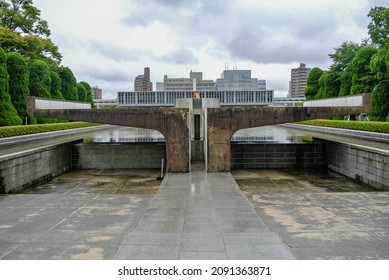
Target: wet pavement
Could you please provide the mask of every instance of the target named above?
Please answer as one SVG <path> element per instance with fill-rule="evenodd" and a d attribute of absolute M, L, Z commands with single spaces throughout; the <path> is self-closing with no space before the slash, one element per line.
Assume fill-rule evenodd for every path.
<path fill-rule="evenodd" d="M 94 170 L 72 171 L 56 178 L 51 182 L 18 194 L 0 195 L 0 259 L 311 259 L 389 259 L 389 192 L 377 192 L 334 173 L 272 170 L 237 170 L 230 173 L 205 173 L 199 167 L 186 174 L 168 174 L 162 182 L 156 179 L 160 173 L 155 170 L 122 170 L 110 171 Z"/>
<path fill-rule="evenodd" d="M 389 259 L 389 192 L 377 191 L 338 174 L 328 171 L 314 171 L 250 170 L 237 170 L 232 173 L 251 204 L 269 229 L 275 232 L 288 247 L 296 259 Z"/>

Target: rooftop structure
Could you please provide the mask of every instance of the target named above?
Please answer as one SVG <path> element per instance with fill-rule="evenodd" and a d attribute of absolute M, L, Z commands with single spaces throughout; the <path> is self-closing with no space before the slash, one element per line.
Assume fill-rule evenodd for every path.
<path fill-rule="evenodd" d="M 203 80 L 203 73 L 201 72 L 195 72 L 191 71 L 190 74 L 189 78 L 170 78 L 166 75 L 164 75 L 163 90 L 166 91 L 192 91 L 196 90 L 200 91 L 213 90 L 216 88 L 215 83 L 213 80 Z"/>
<path fill-rule="evenodd" d="M 251 70 L 234 70 L 224 70 L 220 78 L 216 80 L 216 86 L 217 90 L 222 91 L 229 91 L 240 90 L 244 91 L 251 90 L 259 90 L 259 86 L 261 86 L 263 90 L 263 79 L 259 85 L 259 82 L 257 78 L 251 78 Z M 266 81 L 265 83 L 265 90 L 266 88 Z"/>

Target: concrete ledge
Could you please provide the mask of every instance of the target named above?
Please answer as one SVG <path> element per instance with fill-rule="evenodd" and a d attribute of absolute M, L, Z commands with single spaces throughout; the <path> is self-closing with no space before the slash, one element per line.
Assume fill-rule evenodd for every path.
<path fill-rule="evenodd" d="M 78 135 L 98 131 L 100 130 L 113 128 L 115 126 L 107 125 L 99 125 L 101 126 L 96 126 L 72 129 L 56 131 L 25 135 L 17 136 L 12 137 L 0 138 L 0 147 L 4 147 L 17 145 L 25 143 L 31 143 L 35 141 L 39 142 L 43 140 L 51 139 L 65 136 L 74 135 Z"/>
<path fill-rule="evenodd" d="M 309 125 L 305 125 L 290 123 L 286 124 L 282 124 L 281 126 L 284 126 L 290 128 L 312 131 L 324 133 L 328 133 L 338 135 L 350 137 L 350 136 L 368 140 L 373 140 L 373 141 L 389 143 L 389 134 L 383 133 L 372 132 L 347 129 L 343 129 L 328 127 L 317 126 Z"/>

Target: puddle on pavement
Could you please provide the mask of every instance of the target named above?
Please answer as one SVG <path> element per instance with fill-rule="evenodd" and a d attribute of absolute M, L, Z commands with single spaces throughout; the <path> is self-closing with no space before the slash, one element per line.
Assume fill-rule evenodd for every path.
<path fill-rule="evenodd" d="M 101 194 L 156 194 L 162 182 L 156 178 L 160 175 L 158 170 L 151 170 L 73 170 L 59 176 L 48 182 L 35 187 L 29 188 L 20 193 L 28 193 L 43 194 L 50 193 L 83 194 L 88 194 L 92 193 Z"/>
<path fill-rule="evenodd" d="M 355 181 L 329 170 L 316 171 L 306 170 L 287 170 L 257 169 L 243 170 L 234 170 L 231 172 L 242 192 L 252 194 L 295 193 L 346 192 L 364 192 L 377 191 L 376 189 Z"/>

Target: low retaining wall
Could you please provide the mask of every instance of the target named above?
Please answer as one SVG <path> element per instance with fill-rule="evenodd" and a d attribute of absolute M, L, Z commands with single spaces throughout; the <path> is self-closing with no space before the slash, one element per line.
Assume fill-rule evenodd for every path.
<path fill-rule="evenodd" d="M 105 144 L 99 143 L 80 143 L 73 146 L 73 156 L 72 168 L 77 169 L 122 169 L 153 168 L 160 168 L 162 158 L 166 158 L 166 143 L 109 143 Z"/>
<path fill-rule="evenodd" d="M 323 140 L 325 142 L 327 163 L 329 169 L 366 184 L 380 190 L 389 190 L 389 151 L 381 150 L 360 146 Z"/>
<path fill-rule="evenodd" d="M 231 164 L 232 168 L 293 168 L 311 168 L 326 167 L 324 144 L 320 142 L 311 142 L 313 143 L 280 144 L 274 143 L 252 144 L 241 144 L 235 143 L 231 144 Z"/>
<path fill-rule="evenodd" d="M 29 150 L 24 152 L 16 153 L 4 156 L 0 156 L 0 193 L 11 193 L 19 191 L 27 187 L 33 186 L 50 180 L 54 177 L 71 169 L 71 155 L 72 145 L 76 142 L 71 142 L 69 143 L 45 147 Z"/>

